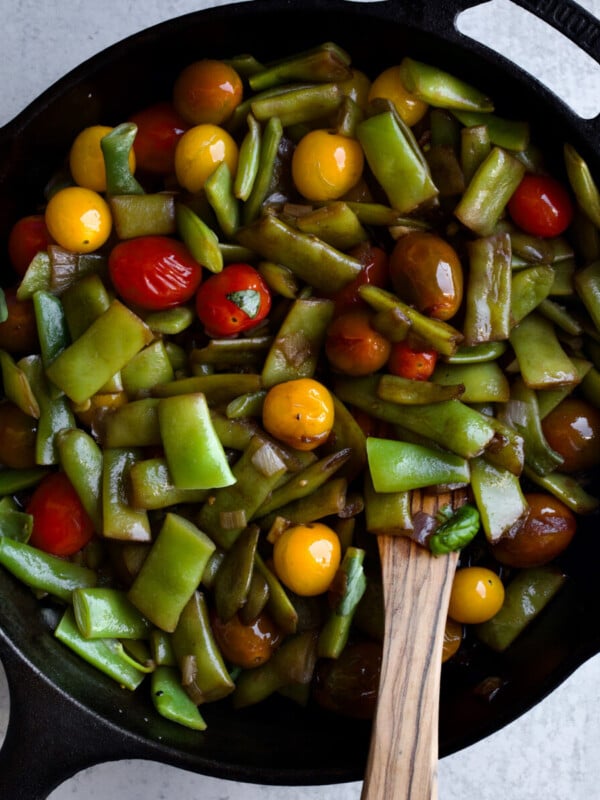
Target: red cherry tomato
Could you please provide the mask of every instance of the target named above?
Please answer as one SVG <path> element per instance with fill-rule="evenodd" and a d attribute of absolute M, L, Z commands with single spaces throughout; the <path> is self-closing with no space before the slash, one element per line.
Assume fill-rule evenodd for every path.
<path fill-rule="evenodd" d="M 269 289 L 259 273 L 247 263 L 235 263 L 227 266 L 220 272 L 209 277 L 198 290 L 196 298 L 196 308 L 198 316 L 209 336 L 230 336 L 255 327 L 268 315 L 271 307 L 271 297 Z"/>
<path fill-rule="evenodd" d="M 336 314 L 353 309 L 358 306 L 367 306 L 358 293 L 361 285 L 368 284 L 384 287 L 388 279 L 388 255 L 382 248 L 375 246 L 369 242 L 364 242 L 351 249 L 348 254 L 361 262 L 362 268 L 358 276 L 334 296 Z"/>
<path fill-rule="evenodd" d="M 407 339 L 400 342 L 393 343 L 388 361 L 388 369 L 391 374 L 414 380 L 429 380 L 436 366 L 438 355 L 436 350 L 424 347 Z"/>
<path fill-rule="evenodd" d="M 524 232 L 537 236 L 546 238 L 558 236 L 564 232 L 571 222 L 573 217 L 573 205 L 569 194 L 566 189 L 559 181 L 552 177 L 543 175 L 526 174 L 513 194 L 507 206 L 510 217 Z"/>
<path fill-rule="evenodd" d="M 64 472 L 56 472 L 48 475 L 38 484 L 26 508 L 27 513 L 33 515 L 33 527 L 29 544 L 51 554 L 63 557 L 72 555 L 82 549 L 89 541 L 93 534 L 93 523 L 83 506 L 76 491 Z"/>
<path fill-rule="evenodd" d="M 8 252 L 10 261 L 14 269 L 20 277 L 24 275 L 31 261 L 37 252 L 46 250 L 49 244 L 54 242 L 47 228 L 44 215 L 29 215 L 18 220 L 13 226 L 10 232 L 8 242 Z"/>
<path fill-rule="evenodd" d="M 189 252 L 183 243 L 170 237 L 154 235 L 123 241 L 115 246 L 109 255 L 109 269 L 112 282 L 117 292 L 125 301 L 148 310 L 164 310 L 184 303 L 192 298 L 202 279 L 202 268 Z"/>
<path fill-rule="evenodd" d="M 334 369 L 348 375 L 357 376 L 363 376 L 379 370 L 388 360 L 391 348 L 390 341 L 371 326 L 372 313 L 366 309 L 358 308 L 352 311 L 348 311 L 336 317 L 328 328 L 325 343 L 325 353 L 329 362 Z"/>
<path fill-rule="evenodd" d="M 189 126 L 169 102 L 161 102 L 135 113 L 130 119 L 138 128 L 134 143 L 136 162 L 138 169 L 157 174 L 168 174 L 174 172 L 174 154 L 177 143 Z"/>

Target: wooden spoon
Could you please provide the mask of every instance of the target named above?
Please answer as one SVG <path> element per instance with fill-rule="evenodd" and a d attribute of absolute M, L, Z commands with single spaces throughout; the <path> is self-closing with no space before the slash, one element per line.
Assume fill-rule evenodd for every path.
<path fill-rule="evenodd" d="M 384 594 L 385 632 L 378 700 L 361 800 L 437 800 L 438 722 L 442 651 L 449 598 L 458 558 L 458 552 L 435 557 L 428 549 L 405 536 L 383 534 L 378 536 Z M 413 507 L 433 514 L 449 502 L 456 509 L 466 500 L 464 492 L 438 494 L 414 493 Z"/>

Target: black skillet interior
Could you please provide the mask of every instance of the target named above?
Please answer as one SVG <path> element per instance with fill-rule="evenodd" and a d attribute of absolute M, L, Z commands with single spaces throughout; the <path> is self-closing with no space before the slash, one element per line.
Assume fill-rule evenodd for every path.
<path fill-rule="evenodd" d="M 596 174 L 600 174 L 593 127 L 579 120 L 557 98 L 503 58 L 457 34 L 453 26 L 454 14 L 470 2 L 350 3 L 337 0 L 327 3 L 262 0 L 202 11 L 156 26 L 111 48 L 83 64 L 40 97 L 0 134 L 0 236 L 5 237 L 12 221 L 42 202 L 42 188 L 63 158 L 75 133 L 89 123 L 115 124 L 155 99 L 168 98 L 174 77 L 185 64 L 202 56 L 225 57 L 248 51 L 267 61 L 331 39 L 349 51 L 355 65 L 372 77 L 407 54 L 437 64 L 483 88 L 496 100 L 498 114 L 532 120 L 534 137 L 560 172 L 562 142 L 571 141 L 583 154 Z M 300 711 L 276 700 L 243 712 L 232 712 L 226 703 L 202 709 L 209 725 L 206 733 L 192 733 L 154 715 L 143 689 L 132 696 L 81 662 L 51 637 L 52 609 L 42 607 L 8 575 L 0 571 L 0 654 L 5 664 L 11 691 L 12 713 L 6 743 L 0 759 L 5 787 L 15 777 L 12 797 L 42 798 L 60 781 L 86 765 L 119 757 L 146 757 L 225 779 L 288 785 L 326 784 L 362 779 L 371 729 L 368 723 L 336 718 L 315 710 Z M 529 709 L 599 648 L 598 619 L 599 603 L 594 572 L 600 553 L 595 518 L 580 531 L 565 564 L 571 576 L 568 586 L 533 627 L 502 657 L 475 647 L 468 660 L 443 670 L 439 747 L 442 757 L 479 740 Z M 50 738 L 35 777 L 27 776 L 28 755 L 22 744 L 31 733 L 52 727 L 66 739 L 55 745 Z M 492 699 L 477 689 L 487 677 L 497 679 L 501 688 Z"/>

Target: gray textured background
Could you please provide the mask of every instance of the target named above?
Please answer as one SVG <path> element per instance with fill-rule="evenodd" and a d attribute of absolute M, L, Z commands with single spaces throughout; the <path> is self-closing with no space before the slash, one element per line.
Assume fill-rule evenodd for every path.
<path fill-rule="evenodd" d="M 523 717 L 482 742 L 440 761 L 440 800 L 496 800 L 505 796 L 515 800 L 596 800 L 600 795 L 600 655 L 587 662 L 551 695 Z M 88 57 L 128 35 L 162 20 L 221 3 L 198 0 L 103 0 L 96 2 L 81 0 L 0 0 L 0 126 L 8 121 L 56 79 Z M 196 775 L 155 763 L 123 761 L 97 766 L 73 777 L 52 793 L 49 800 L 160 800 L 175 798 L 214 800 L 359 800 L 361 783 L 322 787 L 272 787 L 232 783 Z M 600 79 L 597 66 L 536 20 L 532 20 L 507 0 L 495 0 L 461 16 L 460 29 L 500 51 L 539 77 L 581 115 L 589 118 L 600 112 Z M 9 699 L 4 674 L 0 668 L 0 742 L 5 733 L 9 711 Z M 580 4 L 600 18 L 600 0 L 586 0 Z M 36 744 L 32 743 L 32 760 L 34 764 Z"/>

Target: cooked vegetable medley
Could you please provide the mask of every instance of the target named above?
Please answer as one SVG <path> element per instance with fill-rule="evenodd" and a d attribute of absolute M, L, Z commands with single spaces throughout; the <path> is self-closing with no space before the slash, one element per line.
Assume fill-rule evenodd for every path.
<path fill-rule="evenodd" d="M 451 74 L 407 56 L 375 76 L 360 71 L 343 48 L 327 43 L 277 62 L 261 63 L 249 56 L 198 60 L 180 72 L 169 98 L 80 130 L 44 191 L 44 203 L 13 223 L 7 253 L 16 278 L 0 295 L 0 563 L 57 613 L 56 638 L 129 691 L 144 684 L 158 713 L 191 729 L 205 730 L 204 705 L 221 700 L 241 709 L 274 695 L 363 718 L 373 713 L 381 654 L 382 608 L 377 535 L 410 536 L 435 556 L 461 550 L 449 610 L 443 662 L 454 659 L 471 642 L 501 653 L 540 614 L 568 579 L 562 555 L 577 535 L 578 520 L 598 510 L 592 477 L 600 459 L 600 196 L 584 159 L 566 143 L 563 163 L 546 163 L 526 121 L 498 114 L 490 97 Z"/>

